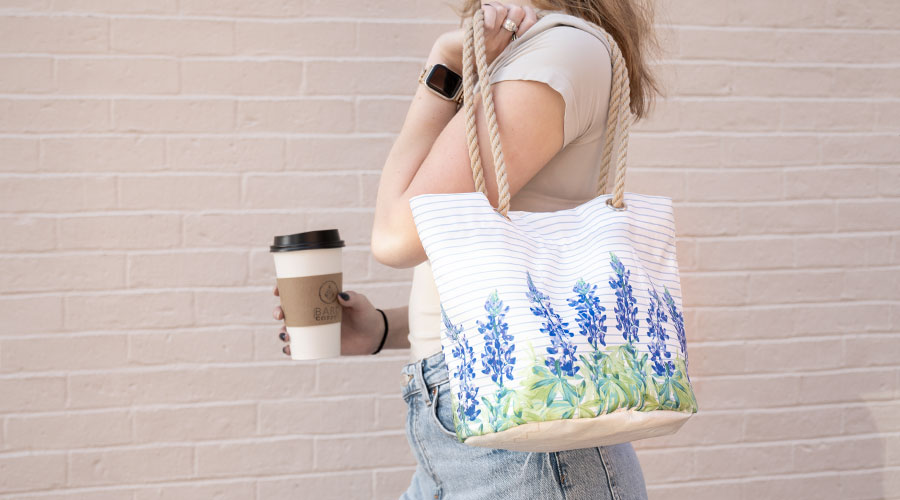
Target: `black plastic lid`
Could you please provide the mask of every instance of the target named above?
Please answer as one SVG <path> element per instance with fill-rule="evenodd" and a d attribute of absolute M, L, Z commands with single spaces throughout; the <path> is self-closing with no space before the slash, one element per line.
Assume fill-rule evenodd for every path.
<path fill-rule="evenodd" d="M 344 242 L 340 237 L 338 229 L 328 229 L 324 230 L 318 230 L 299 233 L 289 235 L 275 236 L 273 245 L 270 246 L 270 252 L 278 252 L 342 247 L 345 246 Z"/>

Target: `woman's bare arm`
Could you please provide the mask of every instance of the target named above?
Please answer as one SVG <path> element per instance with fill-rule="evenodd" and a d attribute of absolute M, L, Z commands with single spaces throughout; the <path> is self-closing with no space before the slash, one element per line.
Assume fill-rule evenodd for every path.
<path fill-rule="evenodd" d="M 389 332 L 383 349 L 410 349 L 410 344 L 408 338 L 409 329 L 408 326 L 408 306 L 387 309 L 383 309 L 388 321 Z"/>
<path fill-rule="evenodd" d="M 451 120 L 434 143 L 422 165 L 412 166 L 411 152 L 420 146 L 405 145 L 407 140 L 414 144 L 414 133 L 399 139 L 385 167 L 377 198 L 371 245 L 373 256 L 382 264 L 397 268 L 409 268 L 424 262 L 427 257 L 417 232 L 408 200 L 416 195 L 432 193 L 463 193 L 475 190 L 468 150 L 464 111 L 460 110 Z M 510 197 L 514 196 L 563 147 L 565 102 L 558 92 L 545 83 L 526 80 L 510 80 L 493 83 L 494 106 L 502 143 Z M 490 131 L 479 100 L 475 99 L 475 119 L 487 197 L 492 206 L 499 206 L 499 195 L 491 149 Z M 396 190 L 394 172 L 400 169 L 412 171 L 413 179 L 401 190 Z M 435 96 L 424 96 L 422 109 L 434 104 Z M 407 157 L 398 161 L 397 156 Z"/>
<path fill-rule="evenodd" d="M 398 250 L 391 248 L 398 244 L 404 244 L 409 238 L 393 238 L 399 228 L 397 223 L 410 216 L 403 213 L 411 211 L 403 195 L 440 134 L 456 113 L 456 103 L 437 96 L 424 85 L 419 84 L 398 137 L 391 149 L 383 168 L 376 198 L 375 215 L 372 231 L 371 249 L 376 259 L 394 267 L 409 267 L 427 260 L 423 247 L 411 261 L 407 260 L 403 266 L 398 266 L 396 261 L 384 262 L 385 255 L 393 254 Z M 460 72 L 458 65 L 452 63 L 445 58 L 439 44 L 435 44 L 425 64 L 443 63 Z"/>
<path fill-rule="evenodd" d="M 456 103 L 441 98 L 420 83 L 416 91 L 400 132 L 384 165 L 377 194 L 371 244 L 372 252 L 376 260 L 390 267 L 409 268 L 424 262 L 427 257 L 416 230 L 408 200 L 417 194 L 473 192 L 475 188 L 468 150 L 465 107 L 456 112 Z M 494 101 L 497 121 L 503 140 L 510 197 L 540 170 L 562 146 L 563 136 L 564 100 L 545 83 L 522 81 L 495 82 Z M 519 32 L 526 32 L 537 20 L 533 7 L 513 5 L 504 6 L 499 2 L 483 5 L 486 63 L 490 64 L 509 44 L 510 32 L 500 26 L 507 15 L 519 23 Z M 476 95 L 474 110 L 488 199 L 496 206 L 498 197 L 490 145 L 490 137 L 480 97 Z M 462 73 L 462 51 L 463 29 L 443 34 L 432 48 L 426 64 L 443 63 Z"/>

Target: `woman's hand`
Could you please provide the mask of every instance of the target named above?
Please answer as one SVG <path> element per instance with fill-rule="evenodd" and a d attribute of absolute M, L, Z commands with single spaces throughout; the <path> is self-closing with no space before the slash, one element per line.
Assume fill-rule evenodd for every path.
<path fill-rule="evenodd" d="M 368 355 L 373 353 L 380 343 L 384 333 L 384 322 L 381 315 L 370 302 L 365 295 L 351 291 L 342 292 L 350 297 L 346 300 L 338 293 L 338 302 L 342 307 L 341 338 L 341 355 Z M 273 310 L 273 315 L 276 320 L 284 320 L 283 310 L 280 304 Z M 285 342 L 291 342 L 284 323 L 279 332 L 279 338 Z M 281 349 L 285 354 L 290 355 L 290 345 L 288 344 Z M 274 296 L 279 296 L 277 284 L 273 289 Z"/>
<path fill-rule="evenodd" d="M 481 5 L 484 12 L 484 36 L 487 64 L 490 65 L 509 44 L 513 33 L 503 27 L 503 23 L 507 17 L 518 25 L 517 37 L 522 36 L 537 20 L 536 11 L 530 6 L 521 6 L 514 4 L 505 5 L 499 2 L 494 1 Z M 433 49 L 442 63 L 446 65 L 458 73 L 462 75 L 462 55 L 464 35 L 464 30 L 460 28 L 440 35 Z"/>

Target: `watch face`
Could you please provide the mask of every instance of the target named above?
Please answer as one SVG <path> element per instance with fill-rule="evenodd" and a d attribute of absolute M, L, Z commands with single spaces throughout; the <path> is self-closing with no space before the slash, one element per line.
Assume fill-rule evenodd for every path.
<path fill-rule="evenodd" d="M 436 63 L 433 68 L 426 81 L 429 86 L 443 95 L 449 98 L 455 96 L 462 83 L 462 79 L 459 75 L 440 63 Z"/>

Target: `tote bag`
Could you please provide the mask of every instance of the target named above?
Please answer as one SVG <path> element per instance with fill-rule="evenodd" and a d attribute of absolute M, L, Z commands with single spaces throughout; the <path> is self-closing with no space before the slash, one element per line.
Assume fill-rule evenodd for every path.
<path fill-rule="evenodd" d="M 509 190 L 489 84 L 480 86 L 500 192 L 498 209 L 487 198 L 475 131 L 473 81 L 476 69 L 480 82 L 487 82 L 483 33 L 483 9 L 464 22 L 464 98 L 471 165 L 477 192 L 421 194 L 409 200 L 417 231 L 432 267 L 441 310 L 441 347 L 449 370 L 451 403 L 457 441 L 474 446 L 522 451 L 557 451 L 615 444 L 674 433 L 699 409 L 689 378 L 681 289 L 675 251 L 675 230 L 671 198 L 624 192 L 626 149 L 631 118 L 628 76 L 624 59 L 613 37 L 603 30 L 611 48 L 613 77 L 606 140 L 596 198 L 570 209 L 548 212 L 509 211 Z M 616 135 L 619 139 L 614 190 L 604 194 Z"/>

